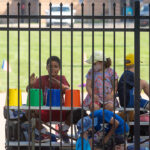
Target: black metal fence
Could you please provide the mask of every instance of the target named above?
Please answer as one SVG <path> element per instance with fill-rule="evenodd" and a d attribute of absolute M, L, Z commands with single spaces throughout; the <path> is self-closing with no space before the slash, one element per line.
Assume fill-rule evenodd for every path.
<path fill-rule="evenodd" d="M 122 71 L 125 71 L 125 58 L 127 51 L 127 37 L 130 32 L 133 37 L 133 44 L 135 59 L 135 105 L 133 109 L 129 109 L 135 111 L 134 130 L 134 142 L 136 150 L 140 149 L 140 128 L 144 128 L 140 124 L 140 107 L 139 103 L 140 97 L 140 54 L 145 51 L 140 50 L 140 43 L 145 41 L 139 37 L 143 33 L 148 33 L 147 39 L 150 40 L 150 27 L 149 16 L 140 16 L 140 2 L 135 2 L 135 16 L 116 16 L 116 7 L 114 2 L 113 8 L 114 8 L 113 16 L 105 16 L 105 4 L 103 4 L 103 16 L 94 16 L 94 4 L 92 4 L 92 12 L 91 16 L 84 16 L 84 4 L 81 4 L 81 15 L 79 16 L 73 15 L 73 4 L 70 5 L 72 14 L 63 16 L 62 12 L 63 4 L 60 4 L 60 15 L 52 15 L 52 4 L 50 4 L 50 15 L 41 15 L 41 4 L 39 4 L 39 15 L 35 16 L 30 14 L 30 2 L 28 6 L 28 15 L 20 15 L 20 5 L 18 2 L 18 15 L 11 15 L 9 12 L 9 4 L 7 4 L 7 15 L 0 15 L 0 19 L 7 19 L 7 24 L 0 27 L 1 41 L 5 32 L 6 39 L 7 61 L 7 106 L 5 106 L 6 128 L 6 149 L 43 149 L 52 149 L 57 148 L 62 149 L 66 148 L 71 149 L 75 149 L 75 144 L 73 126 L 73 111 L 78 108 L 73 107 L 73 90 L 77 84 L 81 84 L 81 108 L 84 109 L 83 103 L 85 90 L 84 85 L 85 80 L 84 76 L 89 66 L 90 65 L 84 64 L 84 53 L 86 50 L 87 54 L 92 53 L 92 62 L 94 62 L 94 52 L 97 47 L 97 43 L 99 44 L 103 53 L 103 60 L 106 53 L 108 54 L 112 54 L 114 74 L 118 66 L 123 68 Z M 14 80 L 15 80 L 17 86 L 14 88 L 21 89 L 25 89 L 25 87 L 21 85 L 24 80 L 27 86 L 28 84 L 30 90 L 32 87 L 30 81 L 33 68 L 31 66 L 37 67 L 39 79 L 39 88 L 42 89 L 42 80 L 41 76 L 45 73 L 42 69 L 45 63 L 45 59 L 54 55 L 55 53 L 60 59 L 60 85 L 60 91 L 63 92 L 62 75 L 65 74 L 67 78 L 70 78 L 69 82 L 71 91 L 71 107 L 64 107 L 62 102 L 63 98 L 61 97 L 60 107 L 44 106 L 41 105 L 42 97 L 41 92 L 39 92 L 39 106 L 31 106 L 30 91 L 28 92 L 29 102 L 28 106 L 11 106 L 9 102 L 10 98 L 9 88 L 12 88 L 12 82 L 10 70 L 10 59 L 16 59 L 16 72 L 11 71 L 17 76 Z M 48 143 L 42 143 L 42 139 L 39 138 L 39 142 L 35 143 L 35 118 L 38 118 L 42 125 L 41 111 L 48 110 L 49 112 L 49 131 L 56 130 L 52 127 L 53 121 L 53 114 L 60 116 L 59 118 L 60 126 L 62 126 L 64 120 L 63 115 L 64 111 L 66 114 L 70 113 L 71 128 L 70 133 L 71 134 L 70 143 L 64 143 L 62 138 L 64 133 L 60 132 L 59 140 L 54 142 L 50 139 Z M 123 40 L 122 51 L 122 65 L 116 57 L 118 51 L 116 42 Z M 28 120 L 29 124 L 27 128 L 28 141 L 23 138 L 25 132 L 22 128 L 22 122 Z M 13 129 L 10 111 L 14 112 L 16 110 L 18 111 L 17 116 L 15 119 L 15 125 L 16 129 Z M 21 41 L 26 41 L 26 56 L 22 56 L 22 52 L 21 48 L 25 45 L 21 45 Z M 106 37 L 109 41 L 109 34 L 107 37 L 107 33 L 111 33 L 110 39 L 112 40 L 110 46 L 111 50 L 107 50 L 108 45 L 106 45 Z M 140 20 L 148 20 L 148 27 L 140 27 Z M 114 112 L 122 110 L 125 112 L 129 111 L 126 107 L 118 109 L 119 108 L 114 107 Z M 95 44 L 96 38 L 94 36 L 100 32 L 101 40 Z M 74 45 L 78 45 L 74 40 L 80 38 L 80 42 L 78 48 L 79 50 L 74 49 Z M 66 19 L 70 21 L 70 26 L 64 26 L 62 22 Z M 49 21 L 49 27 L 43 26 L 42 20 L 46 20 Z M 10 19 L 15 19 L 19 22 L 14 25 L 10 24 Z M 147 44 L 147 52 L 149 61 L 150 49 L 149 41 Z M 38 24 L 32 24 L 30 23 L 32 19 L 38 19 Z M 55 19 L 59 19 L 58 24 L 56 26 L 51 23 Z M 94 81 L 94 64 L 92 65 L 92 81 Z M 118 33 L 123 35 L 123 39 L 117 39 L 117 35 Z M 22 19 L 28 20 L 28 24 L 21 24 Z M 49 42 L 47 53 L 43 46 Z M 57 52 L 53 46 L 54 42 L 58 43 L 57 48 Z M 149 121 L 147 125 L 148 127 L 148 138 L 150 138 Z M 45 37 L 43 33 L 46 33 L 46 42 L 41 42 Z M 32 42 L 32 37 L 37 38 L 37 42 Z M 22 113 L 27 115 L 24 116 L 27 120 L 22 120 Z M 9 45 L 16 43 L 16 47 L 14 48 Z M 65 46 L 65 41 L 69 41 L 70 44 Z M 18 105 L 20 101 L 19 92 L 18 93 Z M 84 20 L 89 20 L 90 23 L 86 24 Z M 94 99 L 91 105 L 94 110 Z M 16 53 L 11 51 L 17 47 Z M 87 51 L 88 43 L 91 50 Z M 89 41 L 85 41 L 89 35 L 90 36 Z M 150 70 L 149 67 L 150 62 L 148 62 L 147 69 Z M 23 75 L 23 68 L 27 71 Z M 150 72 L 148 72 L 148 81 L 150 77 Z M 94 131 L 93 129 L 92 139 L 94 139 Z M 96 144 L 92 143 L 92 148 L 94 148 Z M 79 57 L 77 52 L 73 52 L 81 50 L 80 51 Z M 50 74 L 50 83 L 53 77 Z M 124 11 L 126 11 L 126 5 L 124 5 Z M 78 20 L 78 26 L 74 23 Z M 38 58 L 34 56 L 38 52 Z M 60 113 L 55 114 L 54 111 L 58 111 Z M 68 46 L 70 50 L 65 51 Z M 65 31 L 67 34 L 64 40 Z M 94 94 L 91 95 L 93 100 L 94 98 Z M 76 79 L 78 82 L 74 86 Z M 94 82 L 92 82 L 92 88 L 94 86 Z M 95 93 L 93 88 L 91 93 Z M 92 116 L 93 124 L 94 126 L 94 119 Z M 128 26 L 128 21 L 129 23 L 132 26 Z M 126 141 L 124 148 L 127 146 Z M 56 41 L 52 41 L 54 37 Z M 25 63 L 21 61 L 25 59 Z M 83 118 L 83 110 L 81 115 Z M 127 138 L 124 134 L 124 138 L 127 139 Z M 78 68 L 77 71 L 73 69 Z M 76 36 L 77 32 L 79 36 Z M 63 71 L 64 67 L 66 71 Z M 12 137 L 12 131 L 14 132 Z M 41 136 L 41 132 L 39 129 L 40 134 Z M 115 82 L 114 78 L 113 82 Z M 150 142 L 149 147 L 150 149 Z"/>

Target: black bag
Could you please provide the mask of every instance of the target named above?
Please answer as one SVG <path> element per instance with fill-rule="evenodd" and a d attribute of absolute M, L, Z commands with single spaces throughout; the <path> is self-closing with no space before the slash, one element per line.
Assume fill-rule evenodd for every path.
<path fill-rule="evenodd" d="M 23 131 L 21 127 L 21 123 L 19 126 L 18 121 L 6 121 L 5 128 L 5 134 L 6 140 L 13 141 L 18 141 L 18 139 L 21 141 L 25 141 L 25 137 L 23 133 Z M 18 132 L 20 129 L 20 133 Z"/>

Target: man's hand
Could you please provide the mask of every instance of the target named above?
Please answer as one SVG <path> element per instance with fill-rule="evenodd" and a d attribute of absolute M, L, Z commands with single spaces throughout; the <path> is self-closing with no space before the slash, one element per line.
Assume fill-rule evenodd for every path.
<path fill-rule="evenodd" d="M 60 88 L 60 81 L 57 79 L 53 77 L 51 77 L 50 79 L 49 77 L 49 82 L 50 80 L 52 84 L 57 84 Z M 62 83 L 62 89 L 64 92 L 68 89 L 70 89 L 69 86 L 65 85 Z"/>
<path fill-rule="evenodd" d="M 35 73 L 32 73 L 30 77 L 30 87 L 32 88 L 35 83 L 37 79 L 37 77 L 35 77 Z M 29 86 L 29 84 L 26 88 L 27 93 L 28 92 Z"/>
<path fill-rule="evenodd" d="M 60 83 L 60 81 L 53 77 L 49 77 L 48 79 L 52 84 L 56 84 L 59 85 Z"/>
<path fill-rule="evenodd" d="M 30 77 L 30 84 L 31 86 L 34 85 L 35 81 L 36 83 L 37 77 L 35 77 L 35 73 L 32 73 Z"/>

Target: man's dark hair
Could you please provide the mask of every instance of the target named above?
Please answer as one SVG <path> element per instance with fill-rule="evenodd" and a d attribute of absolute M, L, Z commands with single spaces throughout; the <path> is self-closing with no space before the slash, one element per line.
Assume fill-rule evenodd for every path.
<path fill-rule="evenodd" d="M 83 109 L 79 108 L 80 109 L 73 110 L 73 122 L 71 123 L 76 124 L 82 117 L 82 110 L 83 112 L 83 117 L 88 116 L 87 112 Z"/>
<path fill-rule="evenodd" d="M 57 62 L 59 64 L 59 68 L 61 66 L 60 61 L 60 59 L 56 56 L 51 56 L 51 57 L 47 59 L 47 65 L 48 65 L 53 61 Z"/>

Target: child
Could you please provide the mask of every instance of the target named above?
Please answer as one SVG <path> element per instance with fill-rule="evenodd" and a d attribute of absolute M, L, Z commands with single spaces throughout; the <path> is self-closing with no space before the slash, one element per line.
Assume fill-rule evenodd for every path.
<path fill-rule="evenodd" d="M 48 75 L 40 76 L 42 77 L 38 78 L 34 76 L 36 75 L 33 73 L 30 78 L 30 88 L 40 88 L 40 80 L 41 78 L 41 88 L 44 94 L 44 103 L 46 103 L 46 93 L 48 88 L 55 89 L 60 89 L 60 82 L 61 76 L 59 75 L 58 74 L 60 70 L 60 66 L 61 66 L 59 58 L 56 56 L 50 56 L 52 57 L 48 58 L 46 66 L 47 72 L 48 70 Z M 64 94 L 67 89 L 69 89 L 69 85 L 70 86 L 65 77 L 65 76 L 62 75 L 62 94 Z M 62 105 L 64 102 L 63 95 L 62 96 Z M 28 93 L 29 86 L 27 86 L 26 90 Z"/>
<path fill-rule="evenodd" d="M 120 105 L 124 107 L 134 108 L 134 87 L 135 89 L 134 82 L 134 54 L 128 54 L 126 57 L 126 69 L 124 73 L 122 75 L 119 81 L 118 88 L 118 93 L 120 101 Z M 149 97 L 149 85 L 145 80 L 141 80 L 140 78 L 140 91 L 143 90 L 145 94 Z M 141 96 L 140 101 L 140 107 L 149 110 L 149 101 L 144 99 Z M 124 106 L 124 95 L 125 94 L 126 94 L 126 98 L 125 103 L 126 101 L 126 106 Z M 125 85 L 126 85 L 125 89 L 124 88 L 124 82 L 126 82 Z M 124 90 L 127 92 L 125 93 L 124 94 Z"/>
<path fill-rule="evenodd" d="M 124 120 L 116 114 L 115 113 L 116 122 L 120 125 L 116 125 L 115 123 L 116 130 L 117 130 L 115 134 L 118 136 L 115 136 L 115 144 L 117 148 L 122 147 L 124 148 L 124 124 L 125 124 L 126 128 L 126 134 L 128 133 L 129 129 L 128 125 L 126 123 L 124 123 Z M 94 142 L 100 145 L 104 143 L 100 143 L 100 140 L 103 136 L 103 110 L 97 110 L 97 114 L 95 110 L 94 115 L 94 124 L 96 132 L 96 134 L 94 131 Z M 104 116 L 105 126 L 106 128 L 104 129 L 108 132 L 106 132 L 107 134 L 110 129 L 111 131 L 111 128 L 114 122 L 113 117 L 114 119 L 114 113 L 110 111 L 106 110 L 104 110 Z M 80 109 L 73 110 L 72 115 L 72 122 L 73 124 L 77 124 L 77 123 L 81 118 L 83 112 L 83 117 L 87 117 L 87 115 L 86 110 L 78 108 Z M 63 131 L 67 131 L 69 128 L 71 124 L 71 112 L 69 112 L 66 118 L 67 118 L 63 127 L 62 128 Z M 110 142 L 108 143 L 112 142 L 113 138 L 114 137 L 110 135 Z M 89 143 L 91 140 L 92 139 L 89 139 Z M 90 116 L 92 119 L 92 114 Z M 109 144 L 106 145 L 110 146 Z M 107 124 L 107 128 L 106 125 L 106 123 Z M 112 134 L 114 132 L 113 130 Z"/>
<path fill-rule="evenodd" d="M 114 89 L 113 81 L 114 79 L 114 72 L 112 68 L 110 68 L 111 64 L 111 59 L 109 58 L 105 58 L 104 56 L 104 62 L 103 59 L 103 53 L 100 51 L 95 51 L 94 54 L 94 93 L 92 93 L 92 69 L 89 70 L 86 76 L 87 80 L 86 81 L 86 89 L 88 93 L 84 101 L 84 106 L 86 107 L 90 107 L 91 109 L 92 103 L 92 94 L 94 94 L 94 110 L 98 110 L 103 103 L 104 100 L 104 108 L 109 110 L 112 111 L 113 111 L 114 99 L 114 95 L 115 95 L 117 91 L 118 77 L 117 73 L 115 73 L 115 92 Z M 104 97 L 103 94 L 103 71 L 104 71 L 105 78 L 104 79 L 105 86 L 104 87 Z M 92 64 L 92 55 L 86 62 L 90 64 Z M 103 70 L 103 65 L 104 65 L 104 69 Z"/>
<path fill-rule="evenodd" d="M 83 118 L 83 127 L 82 124 L 82 119 L 79 120 L 77 124 L 78 134 L 80 134 L 80 136 L 77 141 L 76 144 L 76 150 L 82 150 L 82 146 L 83 144 L 83 149 L 86 150 L 91 150 L 91 147 L 89 142 L 88 137 L 91 136 L 92 130 L 92 121 L 89 116 L 87 116 Z M 82 140 L 82 136 L 83 138 L 83 143 Z"/>
<path fill-rule="evenodd" d="M 62 77 L 62 105 L 64 104 L 64 100 L 63 96 L 66 90 L 69 89 L 69 84 L 66 79 L 65 76 L 61 76 L 57 74 L 59 73 L 61 64 L 60 63 L 60 59 L 56 56 L 51 56 L 51 57 L 47 59 L 46 70 L 47 68 L 48 74 L 48 75 L 41 76 L 40 78 L 35 77 L 35 74 L 33 73 L 30 78 L 30 88 L 41 88 L 42 90 L 44 94 L 44 104 L 46 104 L 46 93 L 48 88 L 53 89 L 60 89 L 61 83 L 60 85 L 60 81 Z M 49 114 L 49 110 L 41 110 L 41 120 L 45 122 L 49 122 L 49 118 L 50 118 Z M 45 130 L 42 129 L 44 129 L 39 121 L 38 120 L 36 124 L 39 131 L 40 130 L 45 133 Z M 36 115 L 39 115 L 39 113 L 40 112 L 36 111 Z M 26 89 L 28 92 L 29 87 L 28 85 Z M 41 87 L 40 86 L 40 79 L 41 81 Z M 43 135 L 44 137 L 44 134 Z"/>
<path fill-rule="evenodd" d="M 115 146 L 116 144 L 118 149 L 119 145 L 122 146 L 123 143 L 124 145 L 124 140 L 121 142 L 120 143 L 120 139 L 124 139 L 124 135 L 124 134 L 128 135 L 129 130 L 129 126 L 125 123 L 123 119 L 116 114 L 108 110 L 95 110 L 93 114 L 91 113 L 90 115 L 91 119 L 94 114 L 94 126 L 96 131 L 99 132 L 103 132 L 103 118 L 105 123 L 104 130 L 105 136 L 103 140 L 101 138 L 99 145 L 100 148 L 103 148 L 103 143 L 106 150 L 111 150 L 113 145 L 113 135 L 115 132 Z M 124 129 L 125 127 L 125 131 Z"/>

